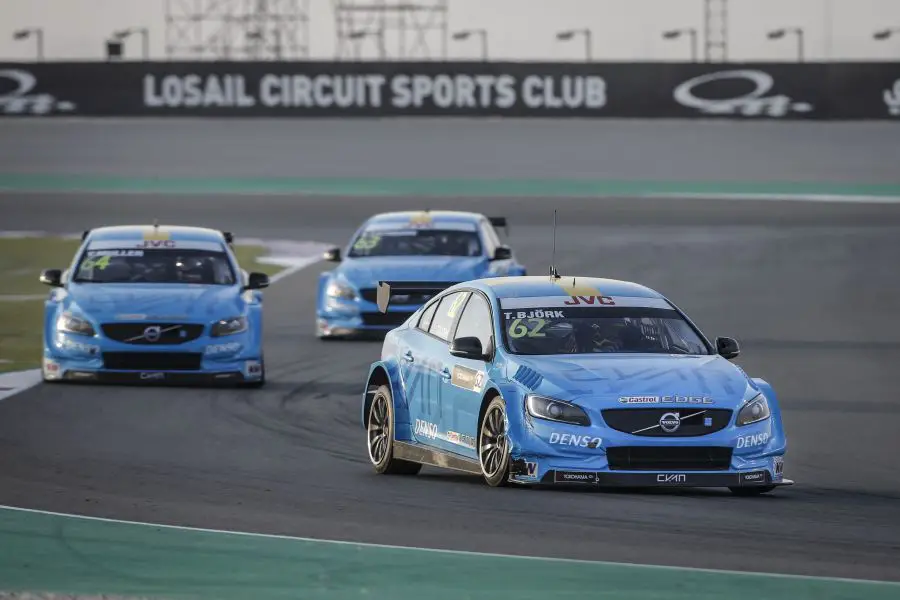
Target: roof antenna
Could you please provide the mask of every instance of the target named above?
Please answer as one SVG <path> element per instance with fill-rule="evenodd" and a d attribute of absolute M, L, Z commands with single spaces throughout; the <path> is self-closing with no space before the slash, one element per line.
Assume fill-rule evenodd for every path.
<path fill-rule="evenodd" d="M 555 266 L 556 233 L 557 221 L 557 211 L 558 210 L 554 209 L 553 232 L 553 242 L 552 259 L 550 267 L 550 276 L 551 280 L 560 279 L 560 276 Z"/>
<path fill-rule="evenodd" d="M 158 219 L 154 219 L 153 223 L 153 227 L 154 229 L 158 229 L 159 225 L 159 223 Z"/>

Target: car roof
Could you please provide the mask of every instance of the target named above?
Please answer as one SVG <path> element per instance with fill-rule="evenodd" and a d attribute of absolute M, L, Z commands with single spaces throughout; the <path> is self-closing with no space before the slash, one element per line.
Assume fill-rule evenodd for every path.
<path fill-rule="evenodd" d="M 157 226 L 151 225 L 130 225 L 101 227 L 91 230 L 88 237 L 91 242 L 104 241 L 142 241 L 151 237 L 155 236 L 176 241 L 207 242 L 224 243 L 224 236 L 222 232 L 214 229 L 198 227 L 161 225 Z"/>
<path fill-rule="evenodd" d="M 565 275 L 552 279 L 548 274 L 543 276 L 523 276 L 490 278 L 477 280 L 468 284 L 479 284 L 491 290 L 498 299 L 561 296 L 602 296 L 664 299 L 663 295 L 648 287 L 632 282 L 614 279 Z"/>
<path fill-rule="evenodd" d="M 481 213 L 442 210 L 436 211 L 423 211 L 400 211 L 383 213 L 372 216 L 366 221 L 366 225 L 376 225 L 421 226 L 425 225 L 439 228 L 443 226 L 462 225 L 474 225 L 479 221 L 486 218 Z"/>

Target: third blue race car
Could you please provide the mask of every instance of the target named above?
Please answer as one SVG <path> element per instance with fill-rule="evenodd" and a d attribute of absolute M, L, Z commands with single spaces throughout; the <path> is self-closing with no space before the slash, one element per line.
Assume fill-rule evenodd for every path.
<path fill-rule="evenodd" d="M 615 280 L 552 275 L 485 279 L 457 284 L 441 291 L 437 286 L 382 283 L 379 288 L 379 305 L 385 311 L 396 294 L 432 292 L 436 296 L 385 337 L 380 360 L 371 365 L 362 400 L 362 417 L 370 460 L 378 473 L 416 474 L 424 464 L 478 474 L 492 487 L 510 483 L 634 487 L 724 487 L 739 495 L 756 495 L 793 483 L 782 475 L 786 442 L 777 395 L 767 381 L 751 377 L 730 361 L 740 354 L 737 340 L 720 336 L 712 344 L 681 310 L 656 291 L 634 283 Z"/>
<path fill-rule="evenodd" d="M 502 243 L 494 226 L 506 228 L 506 219 L 501 217 L 489 218 L 477 213 L 448 211 L 387 212 L 371 217 L 356 231 L 343 254 L 338 247 L 325 252 L 325 259 L 339 264 L 335 269 L 321 274 L 318 287 L 316 319 L 316 333 L 319 338 L 349 337 L 364 334 L 382 335 L 399 324 L 431 297 L 428 293 L 414 293 L 395 297 L 391 308 L 385 313 L 379 312 L 376 302 L 376 287 L 380 280 L 401 280 L 409 282 L 444 283 L 445 287 L 458 282 L 486 277 L 526 275 L 525 267 L 518 262 L 509 246 Z"/>
<path fill-rule="evenodd" d="M 245 273 L 231 250 L 231 234 L 199 227 L 154 226 L 122 226 L 102 227 L 86 232 L 68 270 L 45 269 L 39 280 L 53 288 L 46 301 L 43 334 L 43 380 L 48 381 L 235 384 L 257 388 L 265 384 L 262 323 L 262 290 L 270 284 L 265 273 Z"/>

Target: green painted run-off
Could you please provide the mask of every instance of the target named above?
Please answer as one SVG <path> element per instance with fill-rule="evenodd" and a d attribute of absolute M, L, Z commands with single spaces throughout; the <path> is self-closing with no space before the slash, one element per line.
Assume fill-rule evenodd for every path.
<path fill-rule="evenodd" d="M 441 179 L 236 177 L 162 178 L 45 174 L 0 174 L 0 192 L 71 192 L 195 194 L 319 194 L 357 196 L 405 195 L 500 196 L 540 197 L 589 196 L 708 195 L 813 196 L 845 196 L 887 198 L 900 198 L 900 184 L 847 184 L 812 182 L 768 182 L 712 181 L 694 182 L 672 181 L 641 181 L 598 179 Z"/>
<path fill-rule="evenodd" d="M 900 584 L 761 575 L 460 553 L 208 532 L 97 520 L 4 509 L 0 511 L 0 589 L 218 600 L 320 599 L 415 600 L 513 599 L 692 600 L 896 600 L 900 595 Z"/>

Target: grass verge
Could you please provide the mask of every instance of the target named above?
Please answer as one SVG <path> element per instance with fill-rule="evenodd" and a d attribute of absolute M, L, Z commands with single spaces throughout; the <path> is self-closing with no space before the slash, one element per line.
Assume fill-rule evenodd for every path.
<path fill-rule="evenodd" d="M 60 238 L 43 237 L 39 238 L 0 238 L 0 281 L 4 282 L 0 296 L 0 373 L 35 368 L 39 367 L 42 350 L 41 334 L 44 300 L 50 290 L 38 281 L 41 270 L 47 268 L 67 268 L 80 244 L 80 241 Z M 242 267 L 249 271 L 258 271 L 273 275 L 281 271 L 284 267 L 258 263 L 257 258 L 267 255 L 266 249 L 259 246 L 236 246 L 235 253 Z"/>

